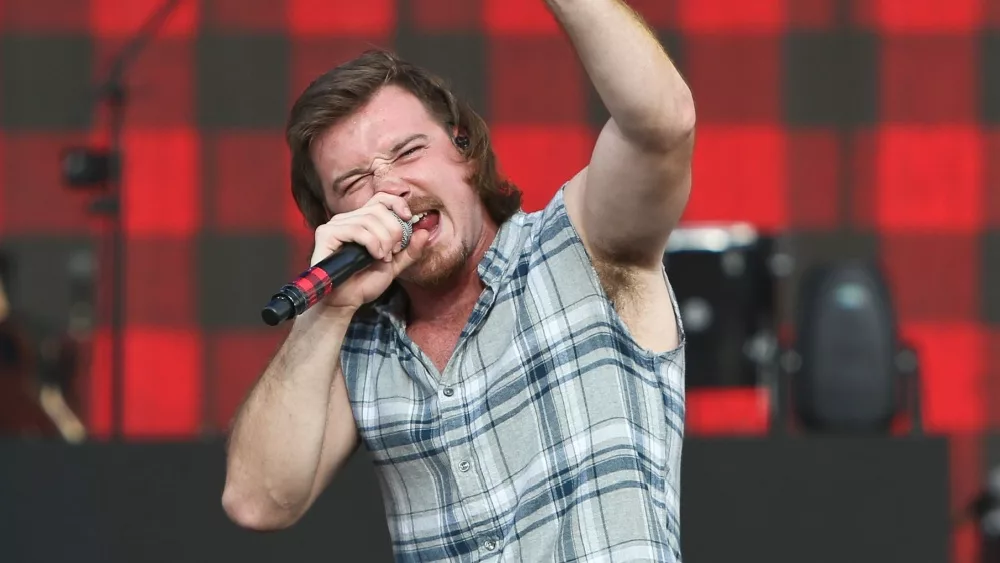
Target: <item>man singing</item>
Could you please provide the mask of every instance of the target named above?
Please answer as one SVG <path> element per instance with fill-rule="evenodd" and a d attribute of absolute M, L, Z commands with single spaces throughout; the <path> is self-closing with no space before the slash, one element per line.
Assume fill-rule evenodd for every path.
<path fill-rule="evenodd" d="M 293 196 L 315 233 L 313 264 L 350 241 L 361 244 L 378 260 L 293 321 L 290 334 L 243 404 L 232 427 L 223 505 L 234 522 L 255 530 L 280 530 L 298 521 L 361 442 L 372 453 L 385 500 L 388 523 L 397 561 L 680 561 L 679 493 L 684 411 L 684 334 L 662 260 L 669 234 L 681 216 L 690 192 L 695 113 L 690 91 L 653 34 L 621 0 L 547 0 L 547 4 L 569 38 L 611 116 L 600 135 L 588 166 L 563 185 L 541 212 L 522 213 L 518 189 L 499 177 L 485 122 L 429 72 L 385 52 L 371 51 L 319 77 L 297 100 L 288 123 Z M 404 249 L 400 219 L 415 224 L 412 237 Z"/>

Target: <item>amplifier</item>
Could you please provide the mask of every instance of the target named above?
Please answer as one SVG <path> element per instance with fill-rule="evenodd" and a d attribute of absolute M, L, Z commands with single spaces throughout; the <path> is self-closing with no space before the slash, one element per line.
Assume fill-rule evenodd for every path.
<path fill-rule="evenodd" d="M 688 387 L 751 386 L 767 384 L 761 371 L 777 361 L 776 280 L 791 271 L 791 258 L 774 253 L 774 239 L 763 235 L 747 223 L 688 223 L 673 230 L 663 261 L 678 300 L 687 337 L 686 363 Z"/>

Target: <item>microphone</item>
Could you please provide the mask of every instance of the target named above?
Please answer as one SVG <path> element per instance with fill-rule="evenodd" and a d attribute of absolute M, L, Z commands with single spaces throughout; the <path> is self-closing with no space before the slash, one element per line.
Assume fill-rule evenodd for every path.
<path fill-rule="evenodd" d="M 344 243 L 341 248 L 303 272 L 293 281 L 283 286 L 271 299 L 261 312 L 262 320 L 271 327 L 300 315 L 358 272 L 363 270 L 373 263 L 374 259 L 364 246 L 355 243 Z M 410 222 L 405 221 L 393 213 L 403 230 L 401 250 L 407 247 L 412 235 L 413 226 L 423 215 L 414 215 Z"/>

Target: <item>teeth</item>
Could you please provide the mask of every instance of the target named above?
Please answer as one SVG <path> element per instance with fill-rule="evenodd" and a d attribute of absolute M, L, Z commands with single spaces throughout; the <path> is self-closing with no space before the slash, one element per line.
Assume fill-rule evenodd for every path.
<path fill-rule="evenodd" d="M 425 212 L 413 216 L 409 222 L 410 225 L 414 225 L 418 222 L 428 214 L 429 213 Z"/>

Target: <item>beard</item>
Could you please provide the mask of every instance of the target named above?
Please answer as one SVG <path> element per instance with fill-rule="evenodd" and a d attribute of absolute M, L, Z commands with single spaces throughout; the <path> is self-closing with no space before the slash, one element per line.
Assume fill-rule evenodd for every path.
<path fill-rule="evenodd" d="M 400 274 L 399 280 L 427 289 L 437 289 L 449 285 L 464 269 L 471 254 L 471 249 L 467 248 L 463 243 L 455 247 L 439 251 L 428 248 L 420 259 Z"/>

